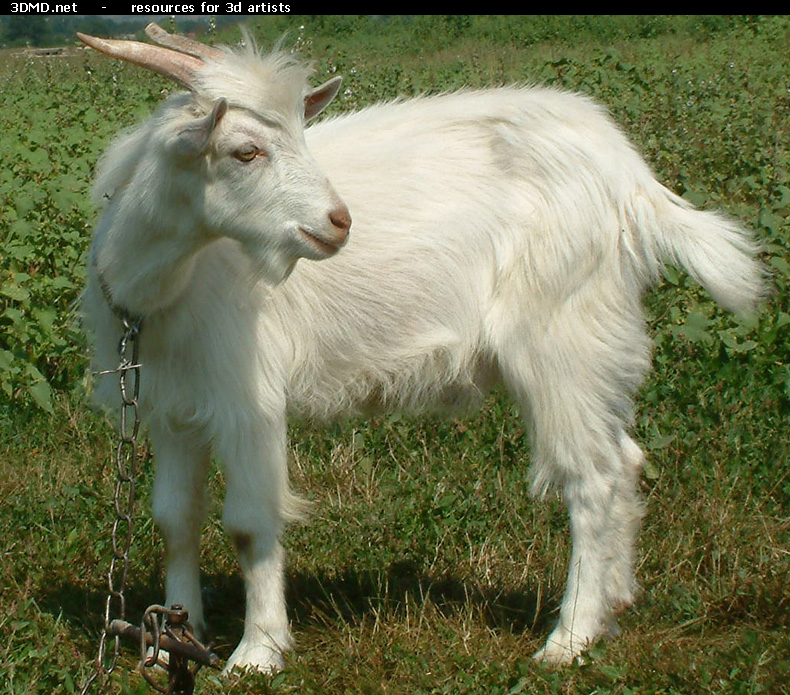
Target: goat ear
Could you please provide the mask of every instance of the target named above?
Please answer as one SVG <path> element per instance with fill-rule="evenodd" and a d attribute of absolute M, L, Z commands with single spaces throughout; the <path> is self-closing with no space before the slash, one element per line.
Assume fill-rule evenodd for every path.
<path fill-rule="evenodd" d="M 175 144 L 176 152 L 180 155 L 186 157 L 194 157 L 203 154 L 207 149 L 213 132 L 227 111 L 228 105 L 226 98 L 219 98 L 214 104 L 212 111 L 209 115 L 194 120 L 178 133 Z"/>
<path fill-rule="evenodd" d="M 305 120 L 310 120 L 321 112 L 333 100 L 340 88 L 342 81 L 342 77 L 338 76 L 329 80 L 313 90 L 304 98 L 305 116 Z"/>

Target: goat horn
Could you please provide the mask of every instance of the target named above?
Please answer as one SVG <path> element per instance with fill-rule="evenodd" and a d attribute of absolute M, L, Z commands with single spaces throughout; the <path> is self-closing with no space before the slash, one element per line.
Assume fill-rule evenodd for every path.
<path fill-rule="evenodd" d="M 87 35 L 77 32 L 77 37 L 85 44 L 104 54 L 148 69 L 178 82 L 188 89 L 194 90 L 195 75 L 203 64 L 198 58 L 165 48 L 135 41 L 124 40 L 104 39 Z"/>
<path fill-rule="evenodd" d="M 180 35 L 171 34 L 163 29 L 156 22 L 151 22 L 146 26 L 145 31 L 148 37 L 156 43 L 167 48 L 201 59 L 220 59 L 224 54 L 218 49 Z"/>

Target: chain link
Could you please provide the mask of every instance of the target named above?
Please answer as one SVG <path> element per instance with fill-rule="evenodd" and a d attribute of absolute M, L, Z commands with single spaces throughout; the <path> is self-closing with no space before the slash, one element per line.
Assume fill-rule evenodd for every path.
<path fill-rule="evenodd" d="M 124 312 L 121 319 L 125 328 L 118 347 L 119 368 L 101 374 L 118 373 L 121 398 L 119 436 L 115 456 L 117 475 L 114 497 L 115 518 L 112 527 L 112 555 L 107 575 L 108 591 L 104 607 L 104 626 L 99 641 L 96 669 L 80 691 L 80 695 L 85 695 L 96 680 L 100 680 L 103 687 L 117 665 L 120 648 L 118 634 L 113 637 L 112 654 L 108 657 L 107 652 L 111 615 L 115 614 L 121 619 L 125 619 L 126 609 L 125 591 L 129 567 L 129 558 L 134 529 L 135 483 L 138 464 L 138 448 L 137 439 L 140 427 L 139 401 L 140 385 L 139 339 L 142 322 L 142 318 L 133 318 Z"/>
<path fill-rule="evenodd" d="M 146 609 L 140 628 L 140 660 L 138 669 L 145 679 L 155 690 L 168 695 L 193 695 L 196 673 L 203 665 L 218 668 L 220 660 L 194 636 L 192 627 L 188 620 L 188 613 L 179 603 L 168 608 L 154 604 Z M 167 685 L 156 678 L 156 666 L 167 670 Z M 166 658 L 161 657 L 166 650 Z M 194 665 L 190 666 L 190 661 L 195 661 Z"/>

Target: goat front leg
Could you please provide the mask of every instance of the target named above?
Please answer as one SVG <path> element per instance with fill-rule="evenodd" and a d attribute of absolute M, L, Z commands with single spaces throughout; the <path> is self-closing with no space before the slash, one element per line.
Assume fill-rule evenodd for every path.
<path fill-rule="evenodd" d="M 205 630 L 199 572 L 199 545 L 201 527 L 205 517 L 205 480 L 210 458 L 210 447 L 196 431 L 178 432 L 166 427 L 151 425 L 150 432 L 155 451 L 157 468 L 153 490 L 153 517 L 164 538 L 165 544 L 165 573 L 166 605 L 181 604 L 189 611 L 189 619 L 197 632 L 201 633 Z"/>
<path fill-rule="evenodd" d="M 286 437 L 284 421 L 272 425 L 262 425 L 250 436 L 228 437 L 227 446 L 219 443 L 226 466 L 227 491 L 223 517 L 226 529 L 236 546 L 246 589 L 246 614 L 242 639 L 226 665 L 225 672 L 230 673 L 235 668 L 265 671 L 276 671 L 283 667 L 283 653 L 292 645 L 286 610 L 283 573 L 284 555 L 279 539 L 282 525 L 282 508 L 287 491 Z"/>

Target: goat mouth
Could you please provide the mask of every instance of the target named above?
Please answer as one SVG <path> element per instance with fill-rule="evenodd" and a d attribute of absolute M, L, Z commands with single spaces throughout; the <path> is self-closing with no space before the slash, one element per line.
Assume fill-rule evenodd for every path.
<path fill-rule="evenodd" d="M 333 255 L 338 252 L 339 249 L 342 244 L 334 244 L 319 238 L 305 229 L 300 227 L 299 230 L 303 237 L 307 239 L 313 247 L 317 248 L 323 255 Z"/>

